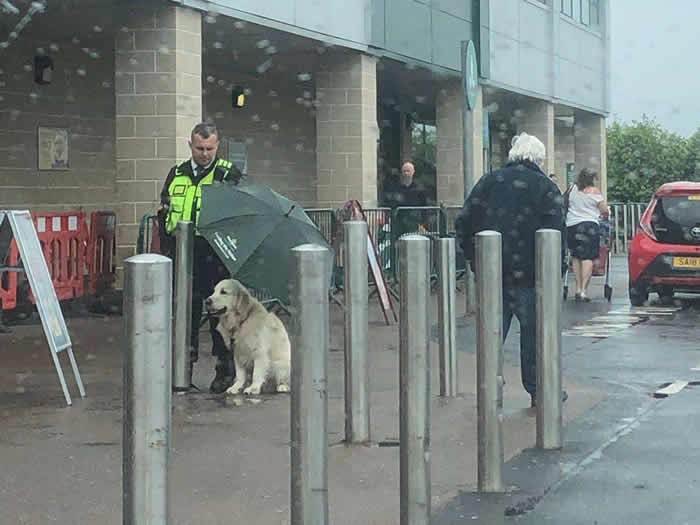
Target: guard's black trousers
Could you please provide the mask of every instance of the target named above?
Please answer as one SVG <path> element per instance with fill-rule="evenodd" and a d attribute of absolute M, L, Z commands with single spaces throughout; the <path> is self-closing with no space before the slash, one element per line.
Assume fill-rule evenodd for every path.
<path fill-rule="evenodd" d="M 196 361 L 199 348 L 199 330 L 203 309 L 203 301 L 212 294 L 217 283 L 223 279 L 229 278 L 228 272 L 214 251 L 204 238 L 196 235 L 194 240 L 193 269 L 192 314 L 191 344 L 193 355 L 191 360 Z M 228 354 L 223 339 L 216 329 L 218 322 L 217 318 L 209 318 L 209 328 L 213 343 L 212 352 L 219 362 Z"/>

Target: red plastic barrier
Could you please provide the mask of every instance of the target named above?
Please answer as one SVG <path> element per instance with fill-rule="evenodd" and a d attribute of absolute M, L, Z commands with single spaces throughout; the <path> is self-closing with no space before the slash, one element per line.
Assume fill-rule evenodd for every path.
<path fill-rule="evenodd" d="M 93 212 L 91 216 L 88 249 L 88 286 L 90 295 L 101 294 L 112 286 L 116 280 L 115 262 L 116 252 L 116 214 L 112 212 Z"/>
<path fill-rule="evenodd" d="M 18 274 L 15 272 L 3 272 L 0 276 L 0 307 L 4 310 L 10 310 L 16 308 L 17 304 L 17 292 Z M 16 244 L 12 241 L 6 262 L 0 261 L 0 264 L 5 264 L 8 266 L 17 266 L 19 259 Z"/>
<path fill-rule="evenodd" d="M 85 251 L 88 239 L 88 230 L 83 211 L 82 212 L 34 213 L 32 215 L 39 239 L 58 300 L 64 300 L 82 297 L 84 293 L 84 279 L 86 267 L 86 256 Z M 30 293 L 30 301 L 34 301 Z M 13 241 L 16 250 L 16 245 Z"/>

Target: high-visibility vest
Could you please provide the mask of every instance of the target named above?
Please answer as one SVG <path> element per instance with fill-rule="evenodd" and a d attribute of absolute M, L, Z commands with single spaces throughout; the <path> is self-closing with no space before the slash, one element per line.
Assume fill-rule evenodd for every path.
<path fill-rule="evenodd" d="M 198 223 L 201 205 L 202 187 L 216 181 L 223 182 L 231 175 L 232 163 L 223 159 L 218 159 L 210 170 L 208 174 L 195 184 L 190 173 L 183 170 L 182 164 L 176 167 L 175 175 L 168 188 L 168 192 L 170 199 L 168 212 L 165 223 L 165 228 L 168 235 L 173 233 L 179 221 L 194 221 L 195 233 L 199 234 L 196 229 Z"/>

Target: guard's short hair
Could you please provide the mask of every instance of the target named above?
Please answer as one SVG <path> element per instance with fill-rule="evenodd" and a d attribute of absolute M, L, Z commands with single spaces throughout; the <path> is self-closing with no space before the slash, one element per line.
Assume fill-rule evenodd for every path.
<path fill-rule="evenodd" d="M 525 160 L 531 161 L 541 167 L 546 157 L 546 149 L 543 143 L 536 137 L 523 132 L 513 138 L 511 142 L 512 146 L 509 152 L 508 157 L 509 161 L 514 162 Z"/>
<path fill-rule="evenodd" d="M 208 139 L 211 135 L 215 135 L 218 139 L 219 135 L 218 130 L 215 124 L 210 121 L 205 121 L 197 124 L 193 129 L 191 134 L 192 138 L 196 135 L 198 135 L 204 139 Z"/>

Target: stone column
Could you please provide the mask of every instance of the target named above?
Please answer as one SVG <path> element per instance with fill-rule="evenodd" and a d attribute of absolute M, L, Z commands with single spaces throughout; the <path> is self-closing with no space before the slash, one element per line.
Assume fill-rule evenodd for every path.
<path fill-rule="evenodd" d="M 377 206 L 377 150 L 378 144 L 376 70 L 376 59 L 357 52 L 348 51 L 328 53 L 316 75 L 316 97 L 318 104 L 316 117 L 317 127 L 317 200 L 320 207 L 338 207 L 351 199 L 356 199 L 365 207 Z"/>
<path fill-rule="evenodd" d="M 460 79 L 451 79 L 438 91 L 436 103 L 437 143 L 437 198 L 438 202 L 449 205 L 464 204 L 464 149 L 463 134 L 464 124 L 462 119 L 463 111 L 463 92 Z M 473 154 L 471 160 L 471 171 L 474 184 L 483 174 L 483 120 L 482 91 L 480 87 L 475 106 L 467 115 L 470 120 L 472 134 L 466 139 L 471 141 L 471 150 Z"/>
<path fill-rule="evenodd" d="M 187 142 L 192 128 L 201 118 L 202 111 L 201 82 L 201 14 L 188 8 L 169 6 L 131 6 L 117 7 L 115 14 L 118 20 L 115 48 L 116 139 L 118 213 L 117 224 L 118 259 L 117 268 L 121 280 L 121 268 L 123 259 L 135 253 L 139 222 L 144 214 L 154 212 L 158 206 L 160 190 L 171 167 L 190 156 Z"/>
<path fill-rule="evenodd" d="M 568 186 L 566 177 L 567 175 L 567 163 L 576 163 L 575 154 L 575 150 L 574 129 L 572 125 L 560 121 L 556 121 L 555 126 L 555 164 L 554 173 L 558 174 L 559 188 L 564 192 Z"/>
<path fill-rule="evenodd" d="M 598 171 L 601 190 L 603 195 L 607 195 L 607 163 L 606 140 L 606 124 L 603 116 L 579 110 L 575 112 L 575 124 L 574 128 L 576 168 L 577 172 L 584 168 L 589 168 Z"/>
<path fill-rule="evenodd" d="M 519 113 L 520 118 L 517 119 L 517 132 L 525 132 L 538 138 L 545 145 L 546 151 L 546 158 L 544 171 L 548 174 L 553 173 L 555 169 L 555 163 L 554 116 L 554 107 L 552 103 L 536 99 L 526 98 Z"/>

